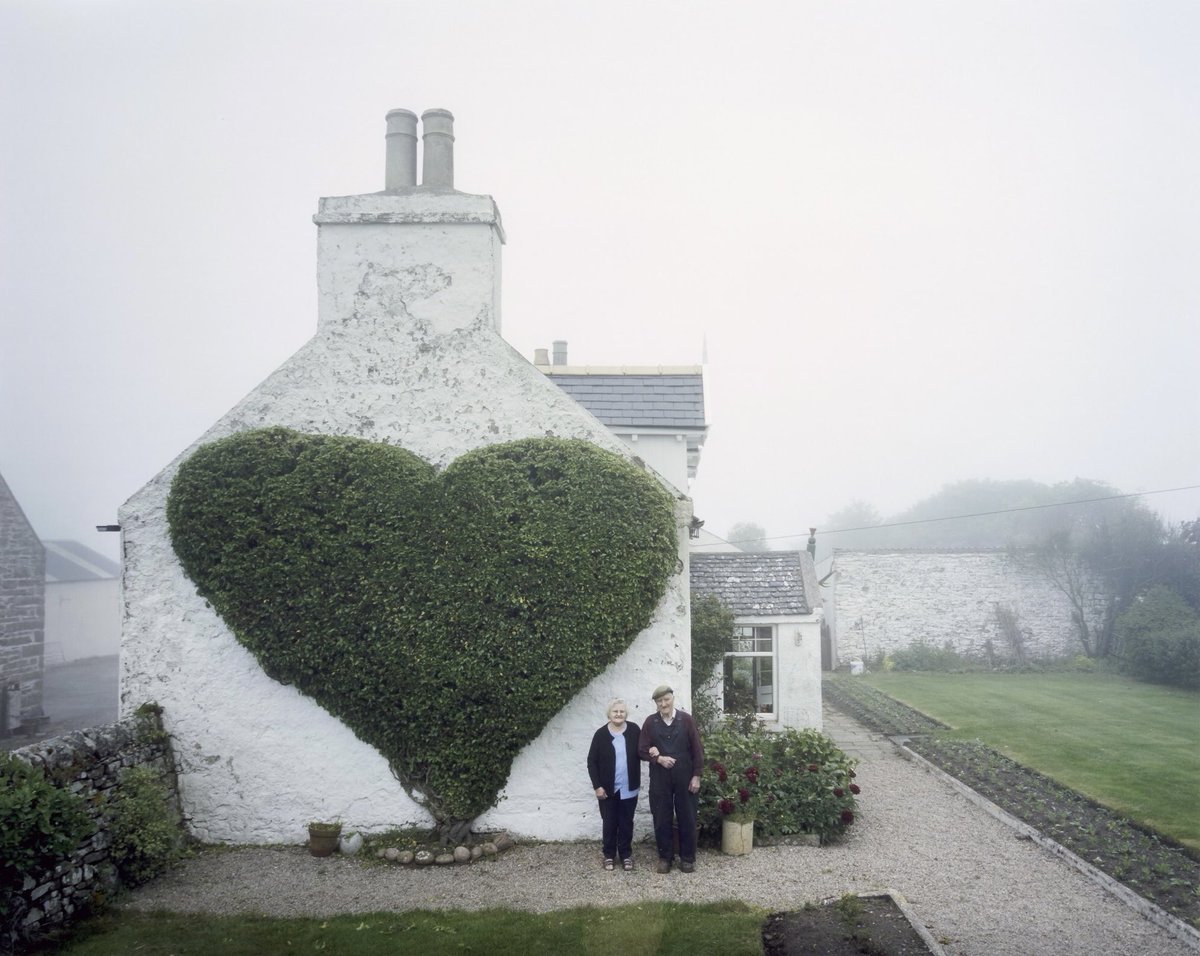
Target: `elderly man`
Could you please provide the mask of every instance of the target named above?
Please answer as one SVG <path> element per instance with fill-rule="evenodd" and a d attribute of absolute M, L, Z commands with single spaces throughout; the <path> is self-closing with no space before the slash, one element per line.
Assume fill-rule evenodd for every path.
<path fill-rule="evenodd" d="M 658 710 L 644 721 L 639 738 L 639 757 L 650 762 L 650 803 L 659 858 L 656 873 L 669 874 L 674 858 L 673 819 L 679 824 L 680 871 L 690 874 L 694 870 L 696 851 L 697 798 L 704 755 L 696 724 L 690 714 L 675 708 L 673 691 L 670 686 L 661 685 L 651 694 Z"/>

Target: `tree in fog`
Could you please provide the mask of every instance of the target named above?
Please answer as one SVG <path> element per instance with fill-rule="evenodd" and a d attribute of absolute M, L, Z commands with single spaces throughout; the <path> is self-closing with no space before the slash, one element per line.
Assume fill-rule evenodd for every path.
<path fill-rule="evenodd" d="M 861 499 L 854 499 L 849 504 L 828 516 L 824 525 L 819 530 L 817 559 L 823 559 L 831 549 L 862 550 L 887 546 L 882 536 L 886 529 L 874 529 L 883 522 L 883 517 L 875 506 Z"/>
<path fill-rule="evenodd" d="M 766 539 L 766 530 L 761 526 L 752 522 L 739 522 L 730 528 L 726 540 L 744 551 L 757 553 L 768 551 L 770 547 Z"/>

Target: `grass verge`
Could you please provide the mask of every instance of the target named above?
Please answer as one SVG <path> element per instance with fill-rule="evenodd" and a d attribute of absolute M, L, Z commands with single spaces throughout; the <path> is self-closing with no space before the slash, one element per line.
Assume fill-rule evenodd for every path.
<path fill-rule="evenodd" d="M 1032 674 L 933 674 L 887 673 L 868 676 L 867 681 L 889 695 L 950 726 L 943 739 L 978 740 L 1021 764 L 1200 852 L 1200 694 L 1133 681 L 1117 675 L 1096 673 Z"/>
<path fill-rule="evenodd" d="M 469 954 L 492 956 L 557 956 L 561 953 L 634 956 L 691 956 L 696 953 L 717 952 L 734 956 L 758 956 L 762 951 L 762 929 L 767 911 L 732 902 L 704 906 L 670 903 L 648 903 L 611 908 L 586 907 L 540 914 L 502 909 L 475 911 L 415 911 L 335 917 L 327 920 L 123 912 L 117 911 L 89 920 L 59 952 L 73 956 L 260 956 L 265 953 L 351 954 L 355 956 Z"/>

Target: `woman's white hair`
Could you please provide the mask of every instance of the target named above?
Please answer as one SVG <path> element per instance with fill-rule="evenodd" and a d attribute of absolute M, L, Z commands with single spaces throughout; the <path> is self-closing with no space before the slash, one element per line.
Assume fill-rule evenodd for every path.
<path fill-rule="evenodd" d="M 605 711 L 606 717 L 611 716 L 612 710 L 618 705 L 624 706 L 628 714 L 628 706 L 625 700 L 619 697 L 615 697 L 609 701 Z"/>

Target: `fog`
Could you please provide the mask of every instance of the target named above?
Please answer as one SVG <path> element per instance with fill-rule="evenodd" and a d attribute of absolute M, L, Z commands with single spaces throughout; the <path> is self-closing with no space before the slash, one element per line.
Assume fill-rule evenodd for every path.
<path fill-rule="evenodd" d="M 757 521 L 774 537 L 805 531 L 857 498 L 890 515 L 958 479 L 1103 480 L 1129 493 L 1200 486 L 1200 283 L 1200 57 L 1200 7 L 1191 2 L 1045 3 L 447 3 L 8 0 L 0 7 L 0 262 L 0 469 L 42 538 L 76 538 L 115 557 L 117 536 L 95 533 L 127 499 L 315 332 L 315 213 L 317 197 L 382 190 L 386 110 L 446 107 L 456 115 L 456 188 L 495 196 L 505 221 L 503 333 L 522 355 L 566 338 L 572 364 L 698 364 L 705 358 L 710 433 L 693 489 L 697 512 L 718 535 L 738 521 Z M 1200 515 L 1200 489 L 1147 496 L 1146 503 L 1172 520 Z"/>

